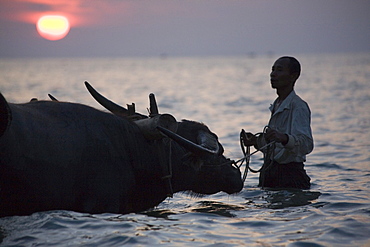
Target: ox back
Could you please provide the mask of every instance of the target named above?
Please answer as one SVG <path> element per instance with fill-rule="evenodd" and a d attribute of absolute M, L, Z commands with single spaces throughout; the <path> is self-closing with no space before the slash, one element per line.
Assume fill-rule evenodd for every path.
<path fill-rule="evenodd" d="M 155 167 L 158 163 L 150 153 L 147 142 L 143 137 L 135 124 L 110 114 L 79 104 L 37 101 L 24 104 L 9 104 L 12 119 L 11 123 L 0 139 L 0 209 L 1 215 L 26 214 L 38 211 L 58 209 L 63 209 L 87 212 L 126 212 L 134 209 L 135 205 L 128 205 L 128 200 L 131 192 L 135 191 L 135 171 L 144 170 L 148 165 L 148 161 L 152 162 L 149 166 Z M 137 205 L 137 210 L 142 210 L 148 206 Z M 152 203 L 157 204 L 162 198 Z"/>

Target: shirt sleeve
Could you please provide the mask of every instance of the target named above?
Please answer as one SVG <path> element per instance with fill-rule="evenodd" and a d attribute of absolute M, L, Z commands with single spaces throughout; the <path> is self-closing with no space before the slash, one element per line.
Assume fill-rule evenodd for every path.
<path fill-rule="evenodd" d="M 303 102 L 295 106 L 292 113 L 291 131 L 288 133 L 289 141 L 285 146 L 286 150 L 292 155 L 299 156 L 303 156 L 312 152 L 314 146 L 313 141 L 311 127 L 310 128 L 311 120 L 311 113 L 307 103 Z"/>

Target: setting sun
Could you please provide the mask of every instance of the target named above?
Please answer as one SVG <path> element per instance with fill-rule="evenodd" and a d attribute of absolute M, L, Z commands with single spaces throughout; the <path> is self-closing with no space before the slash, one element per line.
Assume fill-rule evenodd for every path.
<path fill-rule="evenodd" d="M 65 37 L 68 33 L 70 29 L 69 21 L 66 17 L 58 15 L 45 15 L 47 16 L 42 16 L 38 21 L 36 27 L 37 25 L 37 30 L 40 35 L 41 36 L 46 39 L 51 40 L 59 40 Z"/>

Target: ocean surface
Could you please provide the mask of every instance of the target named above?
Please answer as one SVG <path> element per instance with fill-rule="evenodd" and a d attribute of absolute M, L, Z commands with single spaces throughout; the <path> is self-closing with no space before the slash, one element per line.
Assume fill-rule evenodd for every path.
<path fill-rule="evenodd" d="M 296 85 L 296 91 L 310 106 L 312 113 L 312 127 L 315 144 L 315 150 L 308 156 L 305 168 L 311 178 L 312 186 L 308 191 L 266 190 L 257 187 L 259 174 L 249 173 L 242 191 L 234 195 L 219 193 L 210 196 L 194 197 L 184 193 L 178 193 L 167 199 L 155 208 L 138 214 L 100 214 L 94 215 L 68 211 L 39 212 L 31 215 L 0 218 L 0 241 L 3 246 L 120 246 L 125 244 L 135 246 L 362 246 L 370 246 L 370 54 L 318 54 L 314 55 L 296 55 L 302 65 L 302 74 Z M 89 94 L 84 86 L 84 81 L 88 81 L 104 95 L 122 105 L 136 103 L 136 111 L 146 114 L 149 105 L 148 94 L 155 93 L 160 113 L 171 113 L 177 120 L 188 119 L 203 122 L 218 135 L 227 157 L 237 160 L 243 156 L 239 146 L 239 133 L 242 128 L 255 133 L 260 132 L 267 123 L 270 115 L 268 108 L 276 97 L 275 91 L 270 87 L 269 76 L 271 66 L 277 57 L 271 56 L 243 57 L 127 58 L 0 59 L 0 90 L 9 102 L 17 103 L 28 102 L 31 98 L 48 99 L 46 94 L 50 93 L 60 100 L 86 104 L 104 110 Z M 258 169 L 261 165 L 261 154 L 254 154 L 251 159 L 251 168 Z"/>

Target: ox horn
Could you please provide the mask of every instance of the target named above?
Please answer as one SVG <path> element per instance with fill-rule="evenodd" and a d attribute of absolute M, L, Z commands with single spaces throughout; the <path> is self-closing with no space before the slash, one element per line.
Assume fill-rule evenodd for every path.
<path fill-rule="evenodd" d="M 160 126 L 156 126 L 159 130 L 170 138 L 177 142 L 178 144 L 182 146 L 186 149 L 194 153 L 201 154 L 207 153 L 213 155 L 218 154 L 218 147 L 216 150 L 212 150 L 202 145 L 199 145 L 190 141 L 171 131 L 167 129 Z"/>
<path fill-rule="evenodd" d="M 58 101 L 58 99 L 53 96 L 54 95 L 48 94 L 49 98 L 53 101 L 59 102 Z"/>
<path fill-rule="evenodd" d="M 85 85 L 87 89 L 95 100 L 108 110 L 112 112 L 112 113 L 116 115 L 125 117 L 129 116 L 129 113 L 127 109 L 111 101 L 99 93 L 86 81 L 85 80 Z M 147 117 L 141 114 L 136 113 L 134 114 L 141 117 L 139 118 L 145 118 Z"/>

